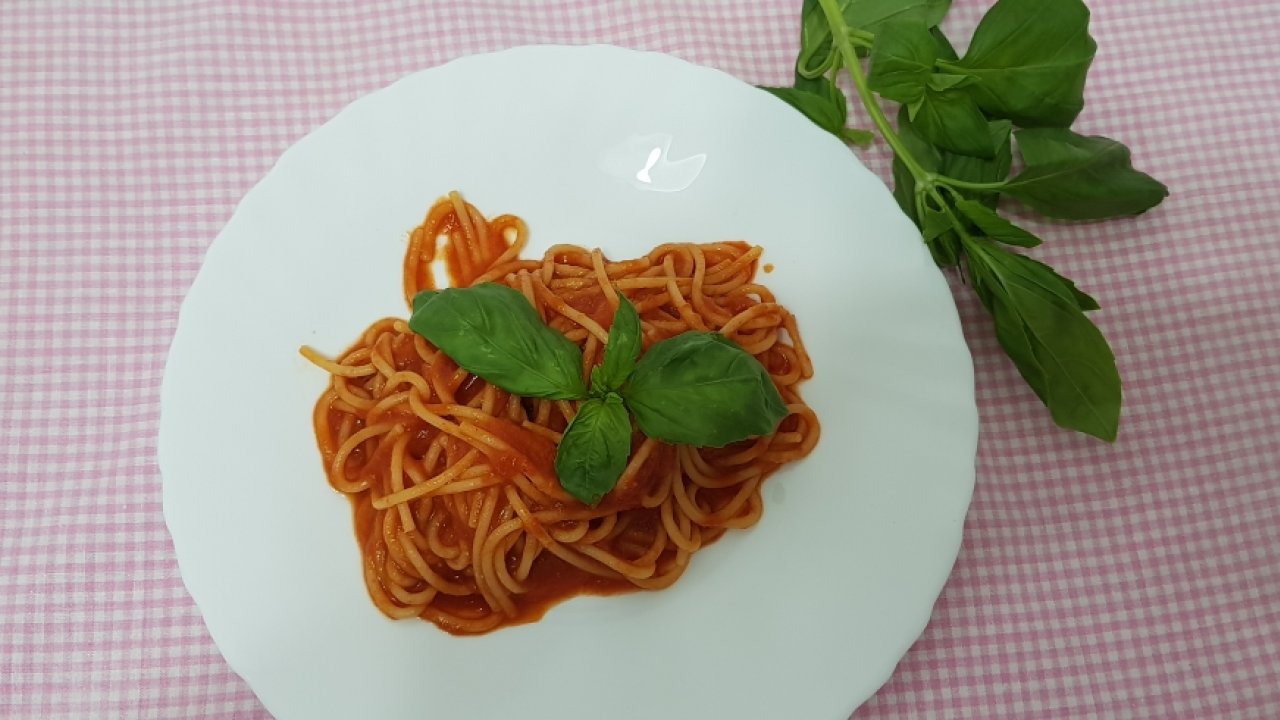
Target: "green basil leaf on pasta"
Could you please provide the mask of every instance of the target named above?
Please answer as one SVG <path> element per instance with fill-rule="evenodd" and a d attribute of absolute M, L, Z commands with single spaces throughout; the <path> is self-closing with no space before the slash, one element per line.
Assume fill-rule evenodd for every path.
<path fill-rule="evenodd" d="M 432 290 L 424 290 L 415 294 L 412 300 L 412 310 L 415 312 L 437 295 L 439 294 L 438 291 Z"/>
<path fill-rule="evenodd" d="M 737 344 L 717 333 L 687 332 L 655 344 L 640 360 L 622 393 L 642 432 L 649 437 L 671 443 L 699 446 L 721 447 L 740 440 L 773 432 L 787 413 L 786 406 L 764 367 Z"/>
<path fill-rule="evenodd" d="M 409 322 L 410 328 L 440 349 L 462 368 L 507 391 L 521 396 L 557 399 L 583 398 L 588 392 L 582 376 L 582 358 L 580 348 L 544 323 L 522 293 L 503 285 L 484 283 L 472 287 L 444 289 L 416 308 Z"/>
<path fill-rule="evenodd" d="M 614 316 L 602 362 L 592 374 L 592 393 L 601 394 L 618 390 L 633 370 L 642 347 L 642 328 L 640 319 L 635 307 L 625 296 L 619 294 L 619 306 Z"/>
<path fill-rule="evenodd" d="M 555 460 L 555 469 L 561 485 L 568 493 L 585 504 L 594 506 L 614 487 L 626 467 L 631 449 L 632 427 L 626 408 L 618 395 L 611 393 L 601 398 L 593 398 L 583 403 L 565 431 L 558 448 Z"/>

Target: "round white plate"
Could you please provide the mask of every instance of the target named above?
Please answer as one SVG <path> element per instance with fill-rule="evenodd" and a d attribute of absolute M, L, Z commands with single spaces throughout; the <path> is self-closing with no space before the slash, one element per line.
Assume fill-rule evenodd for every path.
<path fill-rule="evenodd" d="M 228 662 L 281 720 L 542 717 L 813 719 L 843 719 L 881 685 L 922 629 L 955 559 L 972 488 L 977 428 L 972 368 L 948 286 L 884 185 L 845 148 L 782 102 L 723 73 L 661 55 L 595 46 L 521 48 L 457 61 L 413 75 L 359 100 L 293 147 L 246 197 L 211 248 L 183 306 L 164 377 L 159 452 L 165 511 L 184 580 Z M 337 354 L 377 317 L 405 312 L 399 292 L 406 237 L 435 199 L 456 187 L 485 214 L 517 213 L 531 226 L 531 254 L 559 242 L 601 247 L 612 258 L 638 257 L 660 242 L 736 238 L 762 245 L 775 272 L 760 276 L 795 313 L 813 357 L 817 376 L 802 389 L 823 423 L 823 438 L 811 457 L 776 474 L 764 488 L 764 519 L 697 554 L 687 574 L 670 590 L 607 598 L 576 598 L 553 608 L 541 621 L 476 637 L 451 637 L 426 622 L 385 620 L 366 596 L 348 501 L 327 488 L 314 442 L 309 412 L 328 379 L 297 355 L 300 344 Z"/>

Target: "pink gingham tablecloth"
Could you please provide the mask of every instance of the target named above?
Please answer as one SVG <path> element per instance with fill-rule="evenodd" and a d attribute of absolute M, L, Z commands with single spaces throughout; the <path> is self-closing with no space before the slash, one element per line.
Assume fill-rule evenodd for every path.
<path fill-rule="evenodd" d="M 0 716 L 7 718 L 266 718 L 266 711 L 218 654 L 179 576 L 161 513 L 160 481 L 155 460 L 159 386 L 179 306 L 208 246 L 245 192 L 266 173 L 279 153 L 353 100 L 406 74 L 467 54 L 532 43 L 606 43 L 665 52 L 760 83 L 787 83 L 796 46 L 799 0 L 644 2 L 385 2 L 316 2 L 0 3 Z M 1091 0 L 1099 50 L 1079 127 L 1118 138 L 1132 147 L 1138 164 L 1171 186 L 1166 205 L 1135 221 L 1041 228 L 1050 239 L 1037 253 L 1078 281 L 1105 305 L 1094 317 L 1114 345 L 1127 386 L 1121 441 L 1109 446 L 1057 430 L 1000 350 L 973 296 L 957 286 L 957 297 L 975 359 L 982 427 L 976 491 L 958 563 L 925 633 L 857 718 L 1280 718 L 1280 95 L 1280 7 L 1272 0 Z M 967 34 L 991 0 L 955 0 L 948 27 Z M 887 150 L 877 145 L 862 157 L 888 179 Z"/>

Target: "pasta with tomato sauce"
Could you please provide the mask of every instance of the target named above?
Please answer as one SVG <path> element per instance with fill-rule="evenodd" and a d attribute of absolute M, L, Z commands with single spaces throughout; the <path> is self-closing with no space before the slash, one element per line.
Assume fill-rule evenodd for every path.
<path fill-rule="evenodd" d="M 435 204 L 411 236 L 403 267 L 404 298 L 410 307 L 417 293 L 435 288 L 433 265 L 441 259 L 455 288 L 495 282 L 521 292 L 545 323 L 581 349 L 584 378 L 600 363 L 620 296 L 627 298 L 640 315 L 643 349 L 688 331 L 713 331 L 736 343 L 763 366 L 786 407 L 774 432 L 716 448 L 668 444 L 633 431 L 630 455 L 616 484 L 595 507 L 579 501 L 562 489 L 554 469 L 557 446 L 581 402 L 515 396 L 463 369 L 397 317 L 375 321 L 346 352 L 331 360 L 304 346 L 302 354 L 330 374 L 330 383 L 314 407 L 314 431 L 329 484 L 351 500 L 367 589 L 376 606 L 390 618 L 422 618 L 453 634 L 475 634 L 538 619 L 550 606 L 574 595 L 663 589 L 678 580 L 696 552 L 732 529 L 750 528 L 763 515 L 762 485 L 780 466 L 807 456 L 819 440 L 820 422 L 798 391 L 814 371 L 793 316 L 755 277 L 762 249 L 740 241 L 662 244 L 641 258 L 611 261 L 598 250 L 557 244 L 539 258 L 522 258 L 529 231 L 521 218 L 506 214 L 488 219 L 455 192 Z"/>

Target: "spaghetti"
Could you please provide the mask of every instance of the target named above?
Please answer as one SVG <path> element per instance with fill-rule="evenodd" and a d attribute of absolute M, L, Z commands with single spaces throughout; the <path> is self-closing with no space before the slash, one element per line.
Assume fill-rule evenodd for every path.
<path fill-rule="evenodd" d="M 767 369 L 790 412 L 773 434 L 718 448 L 671 446 L 634 432 L 630 460 L 615 489 L 595 508 L 582 504 L 561 490 L 553 468 L 557 444 L 579 403 L 516 397 L 467 373 L 397 318 L 378 320 L 335 362 L 304 346 L 301 353 L 332 376 L 314 409 L 314 429 L 330 485 L 351 499 L 368 592 L 378 608 L 390 618 L 421 617 L 454 634 L 472 634 L 538 619 L 548 607 L 571 596 L 666 588 L 682 576 L 693 554 L 731 529 L 751 527 L 762 515 L 761 484 L 782 464 L 807 456 L 819 439 L 819 421 L 797 389 L 814 372 L 792 315 L 754 278 L 762 249 L 739 242 L 663 245 L 635 260 L 609 261 L 598 251 L 570 245 L 552 246 L 540 260 L 519 257 L 528 237 L 525 223 L 511 214 L 487 219 L 455 193 L 435 204 L 411 237 L 404 264 L 405 301 L 434 285 L 432 270 L 438 250 L 454 287 L 497 281 L 522 292 L 546 323 L 582 348 L 584 377 L 600 362 L 620 292 L 634 304 L 642 320 L 643 348 L 689 330 L 718 331 L 742 346 Z"/>

